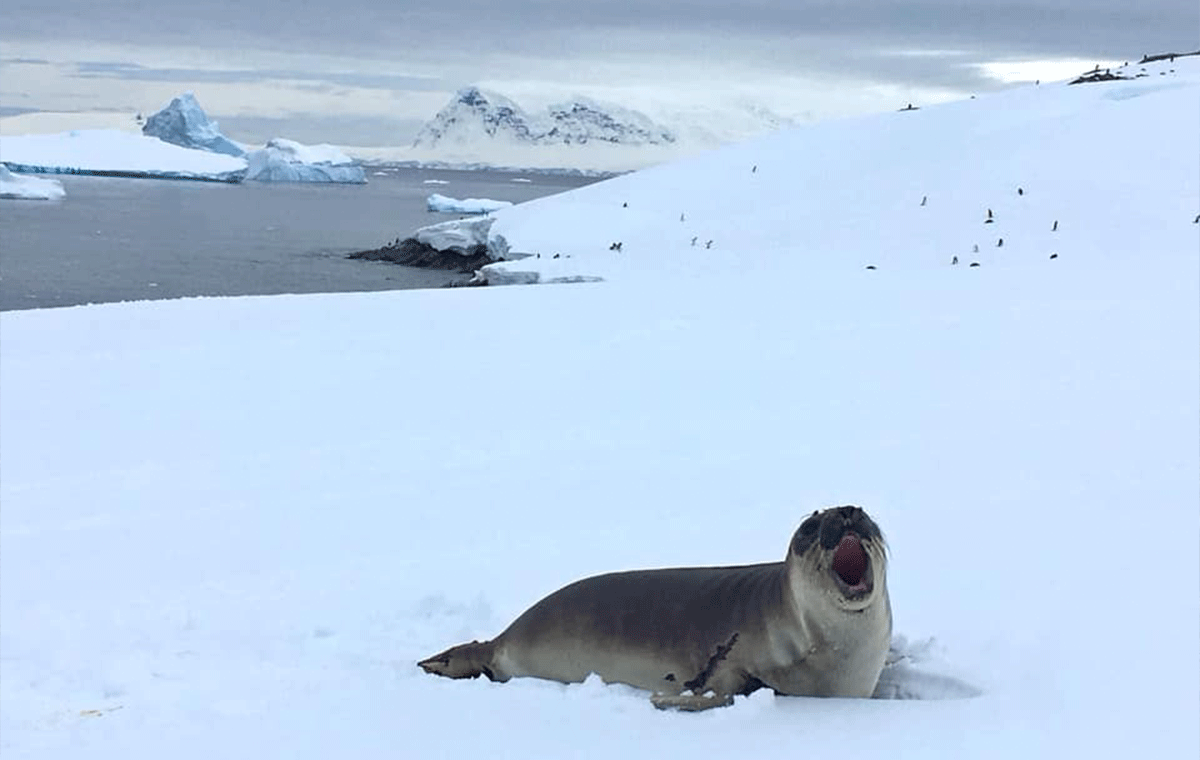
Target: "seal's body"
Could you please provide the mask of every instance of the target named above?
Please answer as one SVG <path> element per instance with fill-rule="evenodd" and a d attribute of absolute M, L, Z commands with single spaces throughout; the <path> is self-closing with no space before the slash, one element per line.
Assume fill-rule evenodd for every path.
<path fill-rule="evenodd" d="M 742 566 L 663 569 L 613 573 L 579 580 L 540 600 L 492 641 L 463 644 L 418 663 L 425 671 L 459 679 L 484 675 L 499 682 L 521 675 L 575 683 L 596 672 L 604 681 L 624 683 L 653 692 L 656 706 L 697 709 L 729 703 L 733 697 L 765 686 L 785 695 L 870 697 L 888 652 L 891 630 L 884 540 L 876 524 L 858 507 L 839 507 L 812 514 L 795 532 L 784 562 Z"/>

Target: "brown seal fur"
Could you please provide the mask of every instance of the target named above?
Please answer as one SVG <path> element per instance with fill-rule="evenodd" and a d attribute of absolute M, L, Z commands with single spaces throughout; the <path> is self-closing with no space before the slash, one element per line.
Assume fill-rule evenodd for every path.
<path fill-rule="evenodd" d="M 886 581 L 886 545 L 877 524 L 859 507 L 845 506 L 812 513 L 794 533 L 785 561 L 744 566 L 661 569 L 613 573 L 579 580 L 538 601 L 492 641 L 461 644 L 417 663 L 427 672 L 454 678 L 486 677 L 497 682 L 521 675 L 575 683 L 596 672 L 604 681 L 622 683 L 652 691 L 656 706 L 699 709 L 731 703 L 733 696 L 766 687 L 788 696 L 871 697 L 887 656 L 892 624 Z"/>

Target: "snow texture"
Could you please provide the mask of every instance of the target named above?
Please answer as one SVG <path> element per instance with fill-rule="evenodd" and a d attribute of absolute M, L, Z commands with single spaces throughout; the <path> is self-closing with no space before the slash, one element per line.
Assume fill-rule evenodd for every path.
<path fill-rule="evenodd" d="M 474 198 L 458 199 L 434 193 L 427 197 L 427 209 L 432 212 L 448 212 L 474 214 L 485 214 L 514 205 L 510 201 Z"/>
<path fill-rule="evenodd" d="M 365 171 L 337 147 L 325 144 L 308 146 L 283 138 L 272 138 L 264 147 L 247 153 L 249 169 L 245 179 L 259 181 L 347 183 L 352 184 L 367 183 Z"/>
<path fill-rule="evenodd" d="M 4 165 L 0 163 L 0 199 L 47 200 L 57 200 L 65 197 L 65 191 L 61 183 L 56 180 L 14 174 Z"/>
<path fill-rule="evenodd" d="M 156 138 L 115 130 L 77 130 L 58 134 L 42 135 L 4 136 L 0 141 L 0 161 L 16 171 L 38 173 L 85 174 L 176 179 L 194 179 L 228 182 L 239 182 L 246 173 L 246 163 L 243 159 L 169 144 Z"/>
<path fill-rule="evenodd" d="M 143 127 L 143 134 L 186 148 L 202 150 L 238 157 L 246 155 L 244 148 L 230 140 L 220 132 L 217 122 L 209 119 L 192 92 L 186 92 L 174 98 L 166 107 L 149 117 Z"/>
<path fill-rule="evenodd" d="M 182 300 L 0 313 L 0 355 L 0 754 L 8 758 L 458 758 L 743 756 L 751 746 L 818 757 L 893 758 L 1197 757 L 1200 667 L 1200 363 L 1198 73 L 1182 58 L 1139 81 L 1035 87 L 959 104 L 805 129 L 511 208 L 476 222 L 575 275 L 604 273 L 606 282 L 568 286 Z M 617 569 L 778 561 L 799 521 L 816 508 L 852 502 L 869 509 L 890 541 L 889 584 L 898 635 L 884 695 L 924 701 L 783 698 L 761 690 L 727 708 L 689 715 L 655 711 L 642 691 L 599 683 L 450 681 L 421 673 L 415 661 L 459 642 L 492 637 L 538 598 L 577 578 Z"/>

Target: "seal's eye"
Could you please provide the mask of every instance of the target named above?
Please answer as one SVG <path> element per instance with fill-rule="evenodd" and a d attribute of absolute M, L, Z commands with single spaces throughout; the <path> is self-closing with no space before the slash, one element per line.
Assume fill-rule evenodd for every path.
<path fill-rule="evenodd" d="M 809 517 L 800 527 L 800 534 L 806 536 L 811 536 L 817 532 L 819 525 L 819 521 L 813 517 Z"/>

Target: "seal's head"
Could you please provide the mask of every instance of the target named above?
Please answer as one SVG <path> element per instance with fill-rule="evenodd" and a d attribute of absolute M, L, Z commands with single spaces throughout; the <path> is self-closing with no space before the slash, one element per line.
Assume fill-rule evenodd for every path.
<path fill-rule="evenodd" d="M 871 606 L 880 598 L 886 599 L 886 545 L 879 527 L 862 509 L 854 506 L 842 506 L 815 512 L 802 523 L 793 536 L 788 557 L 789 572 L 798 592 L 808 596 L 814 594 L 828 599 L 837 607 L 846 611 L 861 611 Z"/>

